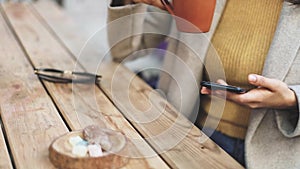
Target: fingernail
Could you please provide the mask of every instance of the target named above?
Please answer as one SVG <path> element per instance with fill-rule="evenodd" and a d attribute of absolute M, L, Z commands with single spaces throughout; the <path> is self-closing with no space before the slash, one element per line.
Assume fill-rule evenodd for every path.
<path fill-rule="evenodd" d="M 250 74 L 249 77 L 249 81 L 256 82 L 257 81 L 257 77 L 254 75 Z"/>
<path fill-rule="evenodd" d="M 200 94 L 208 94 L 208 91 L 203 90 L 199 91 L 202 93 Z"/>

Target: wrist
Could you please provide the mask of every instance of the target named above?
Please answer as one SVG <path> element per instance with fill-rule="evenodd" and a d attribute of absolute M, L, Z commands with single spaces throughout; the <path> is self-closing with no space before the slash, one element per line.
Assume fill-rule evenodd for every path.
<path fill-rule="evenodd" d="M 291 98 L 287 100 L 289 100 L 288 104 L 288 108 L 289 107 L 293 109 L 298 109 L 298 102 L 296 94 L 291 88 L 290 90 L 290 97 L 288 98 Z"/>

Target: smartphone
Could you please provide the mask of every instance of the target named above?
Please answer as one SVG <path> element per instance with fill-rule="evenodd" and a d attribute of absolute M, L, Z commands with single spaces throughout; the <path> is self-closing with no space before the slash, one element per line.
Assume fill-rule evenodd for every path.
<path fill-rule="evenodd" d="M 202 81 L 201 84 L 201 86 L 207 87 L 207 88 L 215 90 L 224 90 L 235 93 L 242 94 L 240 93 L 244 93 L 247 91 L 244 89 L 239 87 L 233 86 L 227 85 L 229 86 L 219 84 L 217 83 L 205 81 Z"/>

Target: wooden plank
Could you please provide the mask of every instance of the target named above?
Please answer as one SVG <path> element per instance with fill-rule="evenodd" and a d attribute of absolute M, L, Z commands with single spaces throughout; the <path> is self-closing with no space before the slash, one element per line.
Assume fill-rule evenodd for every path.
<path fill-rule="evenodd" d="M 0 16 L 0 32 L 1 36 L 0 43 L 0 75 L 1 79 L 0 84 L 0 101 L 1 117 L 7 138 L 16 168 L 53 168 L 48 158 L 48 147 L 54 138 L 68 131 L 51 100 L 39 80 L 34 75 L 32 67 L 26 58 L 2 16 Z"/>
<path fill-rule="evenodd" d="M 135 77 L 135 75 L 127 69 L 122 66 L 115 63 L 104 63 L 98 67 L 100 67 L 99 72 L 104 76 L 100 86 L 104 91 L 136 128 L 161 155 L 168 164 L 173 168 L 243 168 L 238 163 L 214 143 L 210 140 L 197 128 L 181 115 L 169 104 L 140 79 Z M 54 22 L 50 16 L 49 12 L 45 12 L 45 6 L 49 9 L 49 6 L 36 4 L 36 8 L 51 27 L 68 47 L 74 53 L 77 46 L 78 45 L 66 40 L 68 37 L 64 35 L 65 30 L 54 26 L 58 19 L 54 20 Z M 71 25 L 64 25 L 69 32 L 74 32 Z M 89 65 L 93 65 L 94 63 L 85 60 L 84 66 Z M 67 20 L 65 16 L 60 13 L 60 20 Z M 94 55 L 95 60 L 98 56 Z"/>
<path fill-rule="evenodd" d="M 154 152 L 150 146 L 145 142 L 126 120 L 122 115 L 96 85 L 55 84 L 53 83 L 45 82 L 46 87 L 72 130 L 81 129 L 88 125 L 95 124 L 118 130 L 124 133 L 129 139 L 134 138 L 140 141 L 136 142 L 132 142 L 130 154 L 125 154 L 134 157 L 143 157 L 143 158 L 131 158 L 125 168 L 169 168 L 160 157 L 155 156 L 144 158 L 144 154 L 145 153 L 150 154 L 148 153 L 154 154 Z M 32 62 L 37 67 L 54 67 L 62 69 L 72 70 L 75 69 L 75 62 L 72 57 L 68 52 L 55 38 L 41 22 L 40 18 L 36 17 L 36 13 L 32 13 L 30 6 L 23 4 L 5 4 L 4 9 L 11 23 L 15 30 L 17 35 L 22 43 Z M 77 67 L 76 70 L 83 71 L 81 67 Z M 23 17 L 18 17 L 16 13 L 17 13 Z"/>
<path fill-rule="evenodd" d="M 11 160 L 9 156 L 5 140 L 3 134 L 2 129 L 2 125 L 0 122 L 0 160 L 1 158 L 0 163 L 0 168 L 3 169 L 10 169 L 14 168 L 12 166 Z"/>

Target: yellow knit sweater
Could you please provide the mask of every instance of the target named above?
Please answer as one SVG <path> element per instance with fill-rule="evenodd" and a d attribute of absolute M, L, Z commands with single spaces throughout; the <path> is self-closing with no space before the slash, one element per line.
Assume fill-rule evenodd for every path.
<path fill-rule="evenodd" d="M 227 84 L 248 88 L 252 87 L 248 83 L 247 76 L 251 73 L 261 74 L 265 58 L 268 52 L 276 27 L 282 6 L 283 0 L 227 0 L 227 3 L 223 13 L 222 17 L 212 40 L 213 47 L 215 48 L 218 53 L 224 67 Z M 227 100 L 223 114 L 217 128 L 217 130 L 227 135 L 237 138 L 244 139 L 246 134 L 250 112 L 250 109 L 236 104 Z M 218 123 L 219 116 L 219 112 L 210 112 L 209 109 L 211 100 L 210 96 L 205 95 L 201 97 L 201 111 L 198 120 L 198 124 L 213 127 Z M 206 66 L 213 66 L 214 61 L 210 59 L 210 55 L 214 54 L 213 49 L 209 49 L 206 59 Z M 208 80 L 207 74 L 203 77 Z M 208 72 L 211 73 L 217 73 L 217 69 L 216 72 Z M 213 81 L 217 79 L 209 79 Z"/>

